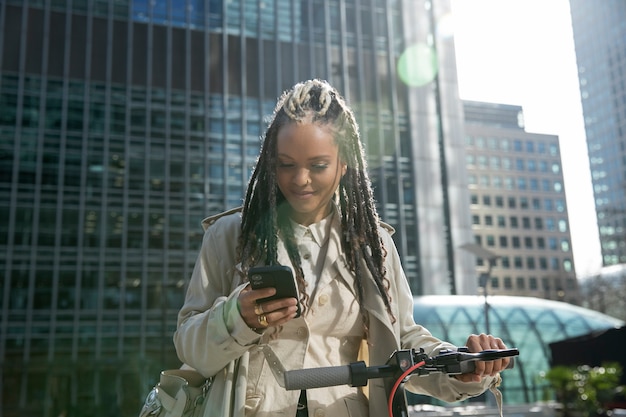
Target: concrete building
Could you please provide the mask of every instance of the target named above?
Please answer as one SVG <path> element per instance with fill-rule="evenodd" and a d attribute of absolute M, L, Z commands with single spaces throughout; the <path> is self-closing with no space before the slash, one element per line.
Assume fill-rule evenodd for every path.
<path fill-rule="evenodd" d="M 464 101 L 467 162 L 473 230 L 477 244 L 497 256 L 490 271 L 488 259 L 479 259 L 480 273 L 489 273 L 490 280 L 482 282 L 490 293 L 502 295 L 517 295 L 538 297 L 580 304 L 580 297 L 574 265 L 558 137 L 553 135 L 529 133 L 524 130 L 522 108 L 518 106 Z"/>

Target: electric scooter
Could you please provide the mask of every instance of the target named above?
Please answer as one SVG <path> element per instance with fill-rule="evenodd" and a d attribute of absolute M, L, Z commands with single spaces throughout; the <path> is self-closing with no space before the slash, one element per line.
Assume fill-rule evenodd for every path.
<path fill-rule="evenodd" d="M 275 375 L 281 385 L 288 390 L 302 390 L 340 385 L 365 386 L 369 379 L 380 378 L 386 378 L 385 385 L 387 393 L 389 417 L 408 417 L 408 407 L 404 385 L 409 376 L 414 375 L 424 376 L 433 373 L 442 373 L 450 375 L 455 375 L 474 372 L 476 361 L 491 361 L 520 355 L 518 349 L 487 350 L 471 354 L 466 346 L 454 350 L 441 350 L 437 355 L 430 357 L 421 349 L 398 350 L 392 354 L 385 365 L 379 366 L 366 366 L 364 361 L 354 362 L 348 365 L 285 371 L 281 371 Z M 511 360 L 507 368 L 512 368 L 515 361 Z"/>

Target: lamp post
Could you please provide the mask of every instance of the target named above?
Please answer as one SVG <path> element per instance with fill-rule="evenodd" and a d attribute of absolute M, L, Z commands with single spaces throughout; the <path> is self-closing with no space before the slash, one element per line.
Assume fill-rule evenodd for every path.
<path fill-rule="evenodd" d="M 488 335 L 490 333 L 489 310 L 489 306 L 487 297 L 488 295 L 488 286 L 491 276 L 491 272 L 494 265 L 499 256 L 492 252 L 475 243 L 468 243 L 460 246 L 460 248 L 469 252 L 479 258 L 487 261 L 487 270 L 479 275 L 479 286 L 483 287 L 484 303 L 484 310 L 485 330 Z"/>

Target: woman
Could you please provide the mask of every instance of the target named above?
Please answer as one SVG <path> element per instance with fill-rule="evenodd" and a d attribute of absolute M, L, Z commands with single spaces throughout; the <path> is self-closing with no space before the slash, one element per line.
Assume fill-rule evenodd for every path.
<path fill-rule="evenodd" d="M 382 416 L 387 414 L 384 380 L 369 380 L 367 397 L 360 388 L 345 386 L 313 389 L 305 392 L 286 391 L 278 385 L 271 368 L 280 362 L 286 370 L 343 365 L 356 361 L 359 354 L 365 354 L 369 365 L 383 365 L 396 349 L 422 348 L 430 355 L 453 346 L 437 339 L 412 319 L 412 297 L 392 237 L 393 229 L 379 220 L 375 207 L 362 146 L 354 116 L 342 97 L 325 81 L 311 80 L 296 85 L 279 99 L 248 187 L 243 208 L 206 219 L 203 223 L 206 230 L 202 247 L 179 318 L 174 340 L 180 359 L 206 376 L 215 376 L 210 398 L 216 416 Z M 475 373 L 451 378 L 442 374 L 412 378 L 405 386 L 413 392 L 435 396 L 445 401 L 457 401 L 483 392 L 491 385 L 499 382 L 499 372 L 508 365 L 507 359 L 477 364 Z M 296 277 L 300 297 L 258 302 L 274 293 L 273 287 L 251 291 L 246 272 L 255 265 L 290 265 Z M 470 351 L 506 348 L 500 339 L 485 334 L 470 336 L 466 342 Z M 269 345 L 276 357 L 268 358 L 262 348 Z M 296 318 L 297 302 L 301 305 L 302 315 Z"/>

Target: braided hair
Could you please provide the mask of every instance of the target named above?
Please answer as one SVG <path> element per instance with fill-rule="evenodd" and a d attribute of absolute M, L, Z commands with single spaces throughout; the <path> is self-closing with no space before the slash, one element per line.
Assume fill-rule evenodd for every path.
<path fill-rule="evenodd" d="M 247 188 L 242 214 L 241 233 L 238 245 L 238 256 L 244 271 L 260 262 L 270 265 L 277 264 L 277 246 L 279 233 L 283 239 L 288 255 L 294 268 L 304 310 L 309 302 L 300 258 L 291 223 L 287 214 L 289 205 L 277 184 L 277 137 L 280 129 L 292 123 L 313 123 L 330 127 L 338 147 L 340 160 L 347 165 L 346 173 L 340 181 L 337 196 L 340 210 L 343 233 L 342 248 L 346 256 L 349 267 L 355 276 L 357 297 L 366 332 L 368 332 L 368 317 L 363 307 L 364 293 L 363 279 L 366 269 L 373 278 L 390 317 L 395 321 L 391 308 L 384 261 L 387 254 L 378 231 L 379 219 L 375 205 L 370 180 L 367 173 L 365 155 L 354 114 L 340 95 L 328 82 L 315 79 L 296 84 L 291 90 L 287 91 L 279 98 L 265 136 L 259 156 Z"/>

